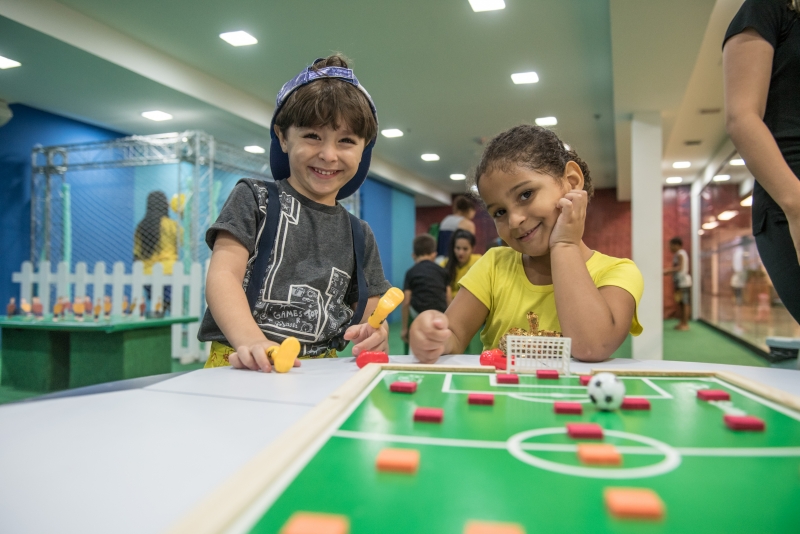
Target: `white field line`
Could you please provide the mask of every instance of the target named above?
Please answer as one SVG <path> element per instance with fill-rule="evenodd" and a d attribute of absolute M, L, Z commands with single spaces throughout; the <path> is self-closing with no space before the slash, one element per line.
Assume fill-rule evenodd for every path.
<path fill-rule="evenodd" d="M 770 408 L 800 422 L 800 413 L 777 404 L 736 386 L 715 377 L 714 381 L 725 387 L 760 403 L 765 406 Z"/>
<path fill-rule="evenodd" d="M 669 399 L 673 399 L 672 395 L 663 389 L 658 386 L 649 379 L 647 378 L 643 378 L 642 381 L 655 390 L 661 394 L 664 398 Z"/>
<path fill-rule="evenodd" d="M 465 448 L 472 448 L 505 450 L 507 446 L 505 441 L 471 440 L 463 439 L 408 436 L 352 431 L 339 430 L 333 434 L 333 437 L 371 441 Z M 675 448 L 683 456 L 724 457 L 800 457 L 800 447 L 740 448 L 690 448 Z M 522 448 L 529 451 L 556 452 L 572 453 L 577 451 L 577 444 L 523 443 Z M 617 446 L 618 451 L 623 454 L 664 456 L 662 452 L 650 447 L 630 446 Z"/>

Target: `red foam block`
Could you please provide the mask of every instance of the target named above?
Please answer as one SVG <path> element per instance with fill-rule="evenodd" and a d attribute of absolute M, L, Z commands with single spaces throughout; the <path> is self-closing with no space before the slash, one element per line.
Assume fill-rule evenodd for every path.
<path fill-rule="evenodd" d="M 582 414 L 582 404 L 575 402 L 554 402 L 554 412 L 557 414 L 576 414 L 578 415 Z"/>
<path fill-rule="evenodd" d="M 417 382 L 411 382 L 395 381 L 390 386 L 390 391 L 394 392 L 407 393 L 414 393 L 417 389 Z"/>
<path fill-rule="evenodd" d="M 589 383 L 592 377 L 591 375 L 584 375 L 580 376 L 580 384 L 583 386 L 587 386 Z"/>
<path fill-rule="evenodd" d="M 603 439 L 603 429 L 598 424 L 592 423 L 568 423 L 566 426 L 568 435 L 574 439 Z"/>
<path fill-rule="evenodd" d="M 626 410 L 651 410 L 651 405 L 648 399 L 643 398 L 631 397 L 625 397 L 620 407 L 621 409 Z"/>
<path fill-rule="evenodd" d="M 538 379 L 558 379 L 559 375 L 558 371 L 553 369 L 540 369 L 535 372 Z"/>
<path fill-rule="evenodd" d="M 363 368 L 365 366 L 369 363 L 388 363 L 389 359 L 387 354 L 383 352 L 373 351 L 364 351 L 359 354 L 356 359 L 356 363 L 359 368 Z"/>
<path fill-rule="evenodd" d="M 760 431 L 765 430 L 765 424 L 763 420 L 754 416 L 746 416 L 724 415 L 724 421 L 727 427 L 733 430 Z"/>
<path fill-rule="evenodd" d="M 419 407 L 414 412 L 414 421 L 422 422 L 426 422 L 441 423 L 443 419 L 443 410 L 439 408 L 427 408 Z"/>
<path fill-rule="evenodd" d="M 497 374 L 497 383 L 504 384 L 519 384 L 519 376 L 515 374 Z"/>
<path fill-rule="evenodd" d="M 728 392 L 721 390 L 706 389 L 702 389 L 697 391 L 697 395 L 698 399 L 706 401 L 725 401 L 730 400 L 730 395 Z"/>
<path fill-rule="evenodd" d="M 494 394 L 476 393 L 472 393 L 468 395 L 468 404 L 479 405 L 494 405 Z"/>

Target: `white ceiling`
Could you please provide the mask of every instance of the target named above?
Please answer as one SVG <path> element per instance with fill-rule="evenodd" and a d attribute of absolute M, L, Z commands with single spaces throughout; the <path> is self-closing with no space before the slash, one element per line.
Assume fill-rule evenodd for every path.
<path fill-rule="evenodd" d="M 269 2 L 250 0 L 224 3 L 217 0 L 112 2 L 99 0 L 0 0 L 0 54 L 23 62 L 23 67 L 0 71 L 0 97 L 131 133 L 151 133 L 201 128 L 230 143 L 267 146 L 270 106 L 281 84 L 316 57 L 338 50 L 353 58 L 356 72 L 376 101 L 382 128 L 401 128 L 406 134 L 398 139 L 380 138 L 375 152 L 387 173 L 413 184 L 417 193 L 428 187 L 428 199 L 463 190 L 464 182 L 449 181 L 449 173 L 464 173 L 476 164 L 481 147 L 478 141 L 515 124 L 550 115 L 558 117 L 557 131 L 589 164 L 598 187 L 616 186 L 620 153 L 618 122 L 636 111 L 661 111 L 665 134 L 664 161 L 686 158 L 700 168 L 724 139 L 724 131 L 696 113 L 697 106 L 721 106 L 719 72 L 713 69 L 722 39 L 716 36 L 742 0 L 541 0 L 537 1 L 507 0 L 505 11 L 473 13 L 466 0 L 383 2 L 368 0 Z M 222 41 L 217 34 L 242 28 L 260 39 L 256 46 L 235 48 Z M 537 70 L 541 81 L 533 85 L 513 85 L 510 73 Z M 150 108 L 171 112 L 176 120 L 154 124 L 139 115 Z M 419 157 L 424 152 L 437 152 L 442 160 L 426 164 Z M 686 138 L 701 138 L 700 146 L 686 147 L 682 142 Z"/>

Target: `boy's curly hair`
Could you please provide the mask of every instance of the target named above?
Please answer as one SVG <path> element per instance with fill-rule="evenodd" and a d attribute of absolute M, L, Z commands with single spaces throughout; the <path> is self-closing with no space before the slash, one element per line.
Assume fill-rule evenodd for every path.
<path fill-rule="evenodd" d="M 524 124 L 512 128 L 496 136 L 487 144 L 473 177 L 472 182 L 476 186 L 483 175 L 495 169 L 509 171 L 518 166 L 546 174 L 560 180 L 569 161 L 577 163 L 583 173 L 584 181 L 583 188 L 591 199 L 594 190 L 588 165 L 580 158 L 574 150 L 567 150 L 564 144 L 553 131 L 539 126 Z"/>
<path fill-rule="evenodd" d="M 366 140 L 367 145 L 376 137 L 378 124 L 367 99 L 361 91 L 348 82 L 332 78 L 321 78 L 301 87 L 290 95 L 275 118 L 275 123 L 285 136 L 289 126 L 302 127 L 330 127 L 337 130 L 342 123 L 346 124 L 354 134 Z M 312 68 L 316 70 L 325 67 L 339 67 L 348 68 L 348 59 L 341 54 L 336 53 L 315 63 Z"/>

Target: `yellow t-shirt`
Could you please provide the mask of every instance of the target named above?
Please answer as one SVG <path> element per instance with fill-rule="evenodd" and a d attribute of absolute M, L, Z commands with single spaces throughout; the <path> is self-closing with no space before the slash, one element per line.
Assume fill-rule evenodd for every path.
<path fill-rule="evenodd" d="M 152 269 L 155 263 L 163 263 L 163 274 L 172 274 L 174 264 L 178 258 L 177 241 L 179 229 L 177 222 L 167 217 L 162 217 L 160 223 L 160 233 L 158 242 L 155 247 L 152 254 L 149 258 L 141 258 L 144 265 L 144 274 L 152 274 Z M 134 233 L 134 257 L 137 258 L 141 257 L 141 242 Z"/>
<path fill-rule="evenodd" d="M 530 283 L 524 271 L 521 253 L 507 247 L 496 247 L 489 250 L 469 271 L 459 282 L 490 310 L 480 339 L 485 349 L 497 347 L 502 336 L 512 327 L 529 330 L 526 314 L 531 310 L 539 316 L 539 329 L 562 331 L 556 310 L 553 285 L 536 286 Z M 637 311 L 644 287 L 642 274 L 631 260 L 611 257 L 595 251 L 585 265 L 597 288 L 610 285 L 619 287 L 629 292 L 635 298 L 636 306 L 629 331 L 636 337 L 642 332 L 642 327 L 638 321 Z"/>
<path fill-rule="evenodd" d="M 452 296 L 455 297 L 460 287 L 459 282 L 475 263 L 481 258 L 482 254 L 472 254 L 465 265 L 456 268 L 455 279 L 450 281 L 450 285 L 452 292 Z M 446 268 L 448 262 L 447 258 L 442 266 Z"/>

